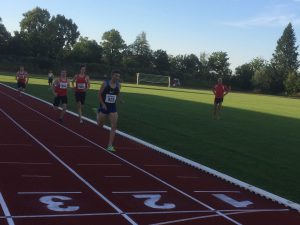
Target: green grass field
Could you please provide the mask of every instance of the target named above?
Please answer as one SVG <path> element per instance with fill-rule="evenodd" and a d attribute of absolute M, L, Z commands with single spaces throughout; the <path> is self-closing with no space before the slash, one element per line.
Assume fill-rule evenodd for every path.
<path fill-rule="evenodd" d="M 125 103 L 118 105 L 119 117 L 119 130 L 120 130 L 205 165 L 227 174 L 243 181 L 259 187 L 276 194 L 294 201 L 300 203 L 300 132 L 300 100 L 289 98 L 263 95 L 232 93 L 225 97 L 221 120 L 212 120 L 212 108 L 213 96 L 211 91 L 184 89 L 178 89 L 149 86 L 140 86 L 124 84 L 122 90 Z M 51 102 L 53 97 L 45 79 L 31 78 L 28 88 L 29 93 Z M 92 119 L 96 118 L 92 108 L 98 107 L 97 97 L 100 81 L 93 83 L 88 93 L 87 100 L 84 110 L 84 114 Z M 10 76 L 0 75 L 0 81 L 15 86 L 14 77 Z M 69 109 L 74 110 L 74 99 L 70 96 Z"/>

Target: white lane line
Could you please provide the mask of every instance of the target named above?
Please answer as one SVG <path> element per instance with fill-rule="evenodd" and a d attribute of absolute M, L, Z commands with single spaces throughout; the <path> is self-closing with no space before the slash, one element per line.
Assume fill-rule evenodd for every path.
<path fill-rule="evenodd" d="M 240 191 L 193 191 L 196 193 L 240 193 Z"/>
<path fill-rule="evenodd" d="M 106 178 L 131 178 L 131 176 L 103 176 Z"/>
<path fill-rule="evenodd" d="M 182 179 L 200 179 L 200 177 L 194 176 L 176 176 L 177 178 Z"/>
<path fill-rule="evenodd" d="M 184 219 L 181 219 L 169 221 L 157 223 L 149 224 L 150 225 L 162 225 L 178 223 L 183 222 L 195 220 L 208 219 L 206 218 L 220 217 L 220 215 L 217 215 L 213 214 L 215 215 L 210 215 L 202 216 L 192 217 Z M 230 215 L 234 215 L 247 214 L 251 213 L 268 212 L 276 212 L 291 211 L 288 209 L 283 209 L 281 210 L 270 210 L 272 211 L 266 210 L 249 210 L 245 211 L 241 210 L 229 213 L 225 213 L 225 215 L 229 216 Z"/>
<path fill-rule="evenodd" d="M 0 216 L 1 219 L 13 218 L 17 219 L 18 218 L 49 218 L 70 217 L 75 217 L 96 216 L 117 215 L 122 215 L 119 213 L 115 212 L 113 213 L 91 213 L 71 214 L 61 214 L 41 215 L 31 215 L 11 216 Z M 196 213 L 213 213 L 213 211 L 209 210 L 192 210 L 190 211 L 166 211 L 146 212 L 125 212 L 125 214 L 130 215 L 146 215 L 171 214 L 175 214 Z M 253 213 L 268 212 L 286 212 L 291 211 L 288 209 L 260 209 L 256 210 L 231 210 L 231 213 L 227 213 L 232 215 L 241 214 Z M 224 213 L 227 210 L 223 210 Z M 216 216 L 218 215 L 213 215 Z"/>
<path fill-rule="evenodd" d="M 53 176 L 39 175 L 22 175 L 22 177 L 27 178 L 50 178 Z"/>
<path fill-rule="evenodd" d="M 148 167 L 182 167 L 179 165 L 162 165 L 156 164 L 158 165 L 152 164 L 154 165 L 150 164 L 151 165 L 147 164 L 143 166 Z"/>
<path fill-rule="evenodd" d="M 134 221 L 129 217 L 130 216 L 125 215 L 123 211 L 112 202 L 95 188 L 87 181 L 74 170 L 70 167 L 62 160 L 55 154 L 46 146 L 35 137 L 23 127 L 18 123 L 4 111 L 0 107 L 0 111 L 10 120 L 18 127 L 29 136 L 37 143 L 42 147 L 52 156 L 60 163 L 66 168 L 74 175 L 99 196 L 101 198 L 105 201 L 113 208 L 118 212 L 121 213 L 124 218 L 133 225 L 139 225 Z"/>
<path fill-rule="evenodd" d="M 170 188 L 180 193 L 186 197 L 203 206 L 213 211 L 217 210 L 185 192 L 181 190 L 169 183 L 150 173 L 146 171 L 138 166 L 119 156 L 111 152 L 109 152 L 103 147 L 99 145 L 93 141 L 68 128 L 62 125 L 49 117 L 27 105 L 13 97 L 12 97 L 1 91 L 0 91 L 2 94 L 14 100 L 14 101 L 19 103 L 19 105 L 23 105 L 24 107 L 29 109 L 34 112 L 35 112 L 45 118 L 64 129 L 70 132 L 92 144 L 98 147 L 107 153 L 115 157 L 138 170 L 148 175 L 158 181 L 164 184 Z M 216 215 L 217 214 L 237 225 L 243 225 L 237 221 L 218 211 L 216 211 Z"/>
<path fill-rule="evenodd" d="M 82 192 L 18 192 L 19 195 L 36 195 L 51 194 L 82 194 Z"/>
<path fill-rule="evenodd" d="M 89 148 L 92 146 L 82 145 L 83 146 L 77 145 L 72 145 L 74 146 L 70 145 L 64 145 L 66 146 L 62 145 L 58 145 L 60 146 L 53 146 L 56 148 Z"/>
<path fill-rule="evenodd" d="M 84 164 L 77 164 L 77 166 L 122 166 L 122 164 L 106 164 L 94 163 L 86 164 L 88 163 Z"/>
<path fill-rule="evenodd" d="M 52 165 L 52 163 L 39 163 L 25 162 L 0 162 L 0 164 L 6 164 L 21 165 Z"/>
<path fill-rule="evenodd" d="M 119 146 L 115 146 L 116 149 L 127 150 L 140 150 L 145 149 L 147 148 L 140 146 L 142 147 L 131 147 Z"/>
<path fill-rule="evenodd" d="M 12 218 L 11 219 L 11 215 L 6 203 L 1 192 L 0 193 L 0 204 L 3 210 L 5 217 L 7 217 L 6 219 L 9 225 L 15 225 L 15 224 Z"/>
<path fill-rule="evenodd" d="M 129 194 L 144 193 L 167 193 L 167 191 L 115 191 L 111 193 L 118 194 Z"/>
<path fill-rule="evenodd" d="M 5 144 L 0 144 L 0 146 L 19 146 L 26 147 L 30 147 L 33 145 L 31 144 L 13 144 L 7 143 Z"/>

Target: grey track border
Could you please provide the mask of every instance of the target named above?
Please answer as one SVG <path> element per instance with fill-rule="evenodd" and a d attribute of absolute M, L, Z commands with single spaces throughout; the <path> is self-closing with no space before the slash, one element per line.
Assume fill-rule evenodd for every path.
<path fill-rule="evenodd" d="M 300 205 L 287 199 L 281 197 L 249 184 L 234 178 L 218 171 L 198 163 L 191 160 L 178 155 L 167 150 L 159 147 L 147 142 L 133 136 L 129 135 L 124 132 L 117 130 L 116 133 L 130 140 L 134 141 L 151 149 L 161 153 L 169 157 L 177 160 L 188 165 L 205 172 L 221 179 L 225 181 L 247 190 L 263 197 L 271 200 L 290 208 L 297 210 L 300 214 Z M 52 106 L 52 104 L 46 101 L 26 93 L 23 93 L 26 95 L 44 103 Z M 93 124 L 97 124 L 95 121 L 86 117 L 81 117 L 85 120 Z M 1 83 L 0 84 L 6 87 L 16 91 L 17 90 L 5 84 Z M 68 113 L 72 115 L 77 116 L 77 114 L 71 111 L 67 110 L 67 114 Z M 110 127 L 104 126 L 105 130 L 110 130 Z"/>

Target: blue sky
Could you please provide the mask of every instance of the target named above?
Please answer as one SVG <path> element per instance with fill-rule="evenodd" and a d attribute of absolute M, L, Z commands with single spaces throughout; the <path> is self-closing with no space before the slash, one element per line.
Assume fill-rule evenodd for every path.
<path fill-rule="evenodd" d="M 269 61 L 276 47 L 276 43 L 288 23 L 292 22 L 296 34 L 297 46 L 300 42 L 300 0 L 83 0 L 9 0 L 1 2 L 0 15 L 3 23 L 10 32 L 20 29 L 19 24 L 23 17 L 23 13 L 37 6 L 48 10 L 51 15 L 63 14 L 67 18 L 71 18 L 77 25 L 81 35 L 100 42 L 103 33 L 111 29 L 117 29 L 127 44 L 131 44 L 142 31 L 146 32 L 152 50 L 162 49 L 173 55 L 193 53 L 199 56 L 200 52 L 211 53 L 215 51 L 224 51 L 228 53 L 232 69 L 242 64 L 250 61 L 255 57 L 262 57 Z"/>

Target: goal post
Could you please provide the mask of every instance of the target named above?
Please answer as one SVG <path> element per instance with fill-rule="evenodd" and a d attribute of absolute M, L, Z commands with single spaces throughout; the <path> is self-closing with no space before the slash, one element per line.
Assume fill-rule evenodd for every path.
<path fill-rule="evenodd" d="M 157 84 L 166 84 L 170 88 L 171 80 L 170 76 L 160 75 L 153 74 L 137 73 L 136 76 L 136 81 L 137 85 L 142 84 L 140 83 Z"/>

